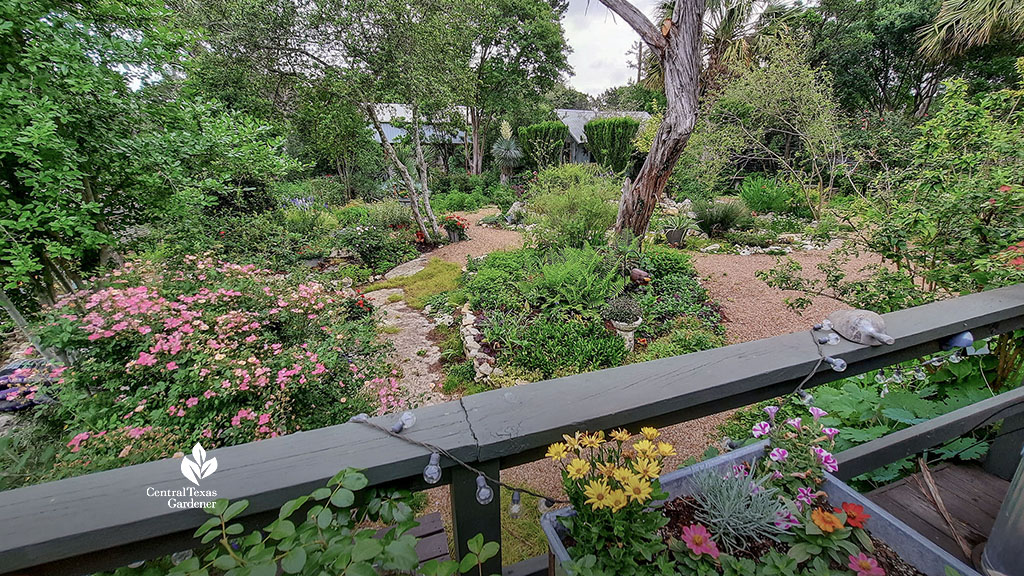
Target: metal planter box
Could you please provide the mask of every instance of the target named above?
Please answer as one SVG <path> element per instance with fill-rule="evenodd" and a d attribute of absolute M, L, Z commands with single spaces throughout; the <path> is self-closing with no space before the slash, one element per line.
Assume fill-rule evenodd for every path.
<path fill-rule="evenodd" d="M 883 541 L 906 561 L 928 576 L 945 576 L 949 567 L 964 576 L 981 576 L 979 573 L 913 530 L 908 526 L 830 474 L 825 474 L 825 481 L 821 488 L 828 494 L 831 502 L 849 502 L 861 505 L 872 517 L 869 524 L 869 532 L 877 539 Z M 746 461 L 753 461 L 763 456 L 767 442 L 760 442 L 716 457 L 686 468 L 668 473 L 660 477 L 662 489 L 669 494 L 670 500 L 689 493 L 693 490 L 691 479 L 696 473 L 709 469 L 730 471 L 733 465 Z M 572 508 L 563 508 L 545 513 L 540 520 L 549 543 L 555 575 L 567 575 L 563 564 L 571 559 L 562 541 L 568 533 L 558 518 L 575 514 Z"/>

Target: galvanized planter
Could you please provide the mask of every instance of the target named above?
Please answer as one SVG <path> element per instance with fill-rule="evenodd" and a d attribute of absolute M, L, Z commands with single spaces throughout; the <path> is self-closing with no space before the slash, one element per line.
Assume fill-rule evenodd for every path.
<path fill-rule="evenodd" d="M 859 504 L 870 514 L 869 531 L 874 537 L 886 543 L 906 561 L 928 576 L 945 576 L 947 566 L 964 576 L 981 576 L 979 573 L 913 530 L 908 526 L 830 474 L 825 474 L 826 479 L 821 488 L 827 493 L 831 502 L 847 502 Z M 662 489 L 669 494 L 669 500 L 692 493 L 692 478 L 699 472 L 710 469 L 730 471 L 733 465 L 746 461 L 752 461 L 763 456 L 767 442 L 760 442 L 716 457 L 686 468 L 665 474 L 660 479 Z M 554 574 L 568 575 L 563 565 L 571 559 L 563 543 L 567 533 L 559 518 L 576 514 L 572 508 L 563 508 L 545 513 L 540 520 L 548 541 L 553 560 Z"/>

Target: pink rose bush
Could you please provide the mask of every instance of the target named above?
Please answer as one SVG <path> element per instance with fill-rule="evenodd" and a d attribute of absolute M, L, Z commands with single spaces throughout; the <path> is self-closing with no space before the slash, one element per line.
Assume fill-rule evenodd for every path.
<path fill-rule="evenodd" d="M 188 255 L 175 270 L 131 263 L 94 283 L 96 290 L 62 300 L 50 313 L 41 333 L 44 344 L 69 351 L 75 361 L 60 374 L 53 391 L 61 403 L 47 408 L 46 416 L 68 436 L 60 443 L 81 462 L 106 459 L 105 467 L 119 467 L 129 455 L 168 456 L 200 440 L 207 449 L 342 423 L 355 413 L 389 411 L 402 407 L 398 381 L 384 362 L 384 348 L 378 342 L 371 308 L 361 297 L 315 281 L 302 282 L 250 265 L 240 265 Z"/>

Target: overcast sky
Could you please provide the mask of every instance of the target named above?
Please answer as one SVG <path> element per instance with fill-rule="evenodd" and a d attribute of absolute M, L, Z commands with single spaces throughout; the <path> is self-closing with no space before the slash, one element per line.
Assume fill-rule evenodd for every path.
<path fill-rule="evenodd" d="M 623 20 L 615 15 L 597 0 L 579 0 L 572 0 L 563 21 L 568 41 L 573 51 L 568 58 L 574 73 L 568 80 L 568 84 L 574 88 L 592 95 L 598 95 L 607 88 L 625 84 L 631 78 L 635 78 L 635 70 L 628 67 L 626 52 L 639 37 Z M 650 18 L 658 0 L 632 0 L 633 4 Z"/>

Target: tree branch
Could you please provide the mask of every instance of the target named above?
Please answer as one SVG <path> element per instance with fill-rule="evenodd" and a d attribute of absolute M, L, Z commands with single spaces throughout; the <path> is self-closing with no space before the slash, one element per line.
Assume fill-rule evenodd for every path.
<path fill-rule="evenodd" d="M 667 44 L 666 39 L 650 20 L 638 9 L 626 0 L 600 0 L 600 2 L 620 17 L 639 34 L 642 40 L 646 43 L 655 51 L 662 55 Z"/>

